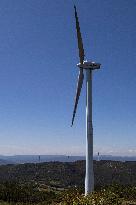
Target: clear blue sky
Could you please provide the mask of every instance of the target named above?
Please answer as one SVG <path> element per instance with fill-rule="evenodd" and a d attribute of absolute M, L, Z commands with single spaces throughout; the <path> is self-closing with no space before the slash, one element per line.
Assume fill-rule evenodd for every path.
<path fill-rule="evenodd" d="M 73 3 L 76 3 L 82 33 L 86 57 L 87 58 L 102 64 L 101 70 L 93 72 L 93 116 L 94 138 L 94 154 L 99 151 L 101 154 L 124 155 L 136 155 L 136 0 L 86 0 L 82 1 L 46 0 L 33 0 L 17 1 L 1 0 L 0 3 L 0 106 L 0 154 L 10 155 L 15 154 L 52 154 L 85 155 L 85 85 L 83 86 L 74 126 L 70 128 L 73 108 L 75 91 L 78 72 L 76 65 L 79 61 L 78 56 L 76 37 Z"/>

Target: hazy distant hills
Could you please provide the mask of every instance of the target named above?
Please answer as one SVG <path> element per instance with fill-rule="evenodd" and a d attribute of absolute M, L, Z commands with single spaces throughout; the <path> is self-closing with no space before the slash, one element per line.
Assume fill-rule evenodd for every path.
<path fill-rule="evenodd" d="M 73 162 L 79 160 L 85 160 L 85 156 L 75 156 L 57 155 L 26 155 L 22 155 L 6 156 L 0 155 L 0 164 L 15 164 L 30 163 L 47 162 L 53 161 L 66 162 Z M 100 160 L 104 160 L 121 161 L 136 161 L 136 156 L 129 157 L 127 156 L 124 157 L 120 156 L 102 155 L 100 156 Z M 97 160 L 97 156 L 94 156 L 94 159 Z"/>
<path fill-rule="evenodd" d="M 0 165 L 4 165 L 12 163 L 11 162 L 7 160 L 1 159 L 0 160 Z"/>
<path fill-rule="evenodd" d="M 85 160 L 85 157 L 83 156 L 74 156 L 58 155 L 22 155 L 6 156 L 0 155 L 0 165 L 2 161 L 2 164 L 16 164 L 27 163 L 31 163 L 48 162 L 52 161 L 67 162 L 73 162 L 79 160 Z"/>

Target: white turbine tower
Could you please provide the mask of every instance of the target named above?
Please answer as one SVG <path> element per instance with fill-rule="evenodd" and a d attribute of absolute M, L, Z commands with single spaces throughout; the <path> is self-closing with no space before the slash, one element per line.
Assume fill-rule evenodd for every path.
<path fill-rule="evenodd" d="M 78 45 L 79 53 L 80 63 L 76 65 L 79 67 L 79 72 L 77 86 L 75 99 L 74 110 L 73 109 L 72 126 L 73 124 L 77 108 L 78 102 L 79 99 L 82 86 L 84 77 L 84 70 L 86 74 L 86 168 L 85 187 L 85 195 L 89 194 L 90 193 L 94 190 L 94 182 L 93 163 L 93 135 L 92 116 L 92 70 L 99 69 L 101 64 L 90 61 L 85 61 L 84 58 L 84 51 L 82 38 L 77 14 L 76 8 L 74 5 L 75 12 L 76 26 Z"/>

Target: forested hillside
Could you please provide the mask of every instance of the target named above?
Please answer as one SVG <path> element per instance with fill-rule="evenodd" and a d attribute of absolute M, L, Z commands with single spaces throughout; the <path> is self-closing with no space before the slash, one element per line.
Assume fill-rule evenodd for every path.
<path fill-rule="evenodd" d="M 85 161 L 77 161 L 75 162 L 50 162 L 34 164 L 2 165 L 0 167 L 0 205 L 4 205 L 4 201 L 8 205 L 8 203 L 16 204 L 20 205 L 27 204 L 48 205 L 46 204 L 59 205 L 101 205 L 117 205 L 121 205 L 130 204 L 130 201 L 134 203 L 136 200 L 136 162 L 129 162 L 107 161 L 94 161 L 95 185 L 95 192 L 91 195 L 87 197 L 83 196 L 84 190 L 85 164 Z"/>
<path fill-rule="evenodd" d="M 7 165 L 1 165 L 0 168 L 0 182 L 9 181 L 14 182 L 12 181 L 16 181 L 22 183 L 29 182 L 33 182 L 44 185 L 49 185 L 49 186 L 65 188 L 68 187 L 83 187 L 84 185 L 85 169 L 85 161 L 78 161 L 76 162 L 65 162 L 67 163 L 59 162 L 50 162 L 34 164 L 29 164 Z M 95 187 L 108 185 L 114 183 L 116 183 L 124 185 L 136 185 L 136 162 L 127 162 L 107 161 L 94 161 Z"/>

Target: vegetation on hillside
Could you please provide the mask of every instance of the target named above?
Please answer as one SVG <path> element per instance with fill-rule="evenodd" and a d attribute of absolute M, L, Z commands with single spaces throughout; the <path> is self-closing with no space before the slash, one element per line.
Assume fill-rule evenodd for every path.
<path fill-rule="evenodd" d="M 127 201 L 131 201 L 136 202 L 136 187 L 127 186 L 127 187 L 122 186 L 118 185 L 113 185 L 106 187 L 96 191 L 86 197 L 85 197 L 83 193 L 78 190 L 72 191 L 73 190 L 69 190 L 63 193 L 62 201 L 61 204 L 64 205 L 120 205 L 126 202 Z"/>
<path fill-rule="evenodd" d="M 37 205 L 100 205 L 127 205 L 126 201 L 131 201 L 136 202 L 136 162 L 125 162 L 99 161 L 101 162 L 94 161 L 95 181 L 95 192 L 86 197 L 84 195 L 84 189 L 85 163 L 84 161 L 79 161 L 75 162 L 65 163 L 57 162 L 53 162 L 34 164 L 29 164 L 7 165 L 0 166 L 0 205 L 7 205 L 11 204 L 22 205 L 26 205 L 30 204 Z"/>
<path fill-rule="evenodd" d="M 58 188 L 77 187 L 83 187 L 84 185 L 85 171 L 85 161 L 78 161 L 76 162 L 50 162 L 35 164 L 26 164 L 8 165 L 4 165 L 0 166 L 0 183 L 4 181 L 8 181 L 12 182 L 23 183 L 33 182 L 42 185 L 50 186 Z M 95 187 L 101 187 L 115 183 L 123 185 L 131 185 L 135 186 L 136 184 L 136 162 L 129 162 L 107 161 L 94 161 L 95 184 Z"/>
<path fill-rule="evenodd" d="M 131 201 L 136 202 L 136 187 L 128 186 L 112 185 L 101 189 L 94 192 L 86 197 L 85 197 L 83 193 L 83 189 L 69 189 L 62 191 L 59 192 L 47 190 L 41 190 L 36 186 L 32 184 L 26 185 L 21 185 L 9 183 L 5 183 L 0 185 L 0 198 L 1 202 L 0 205 L 8 205 L 8 203 L 13 204 L 20 205 L 24 204 L 25 205 L 29 204 L 42 205 L 50 205 L 48 204 L 57 205 L 121 205 L 127 201 Z"/>

